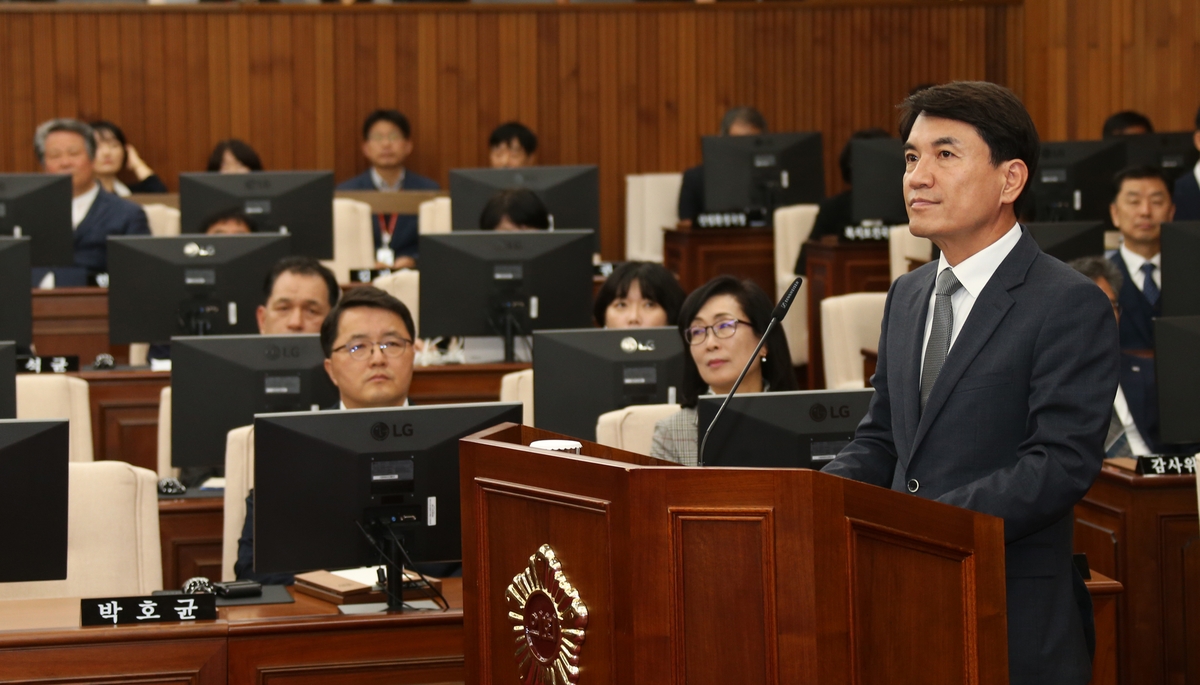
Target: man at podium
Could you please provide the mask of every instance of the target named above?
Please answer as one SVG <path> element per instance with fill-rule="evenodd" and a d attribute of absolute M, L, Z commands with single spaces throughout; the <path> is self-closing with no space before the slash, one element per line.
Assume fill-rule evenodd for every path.
<path fill-rule="evenodd" d="M 954 82 L 918 92 L 901 104 L 906 166 L 904 190 L 913 235 L 930 238 L 942 251 L 940 259 L 900 278 L 891 286 L 882 323 L 874 397 L 853 441 L 823 471 L 1000 517 L 1004 520 L 1010 682 L 1017 684 L 1084 684 L 1090 679 L 1094 635 L 1090 598 L 1072 562 L 1072 508 L 1088 490 L 1099 472 L 1118 376 L 1118 336 L 1109 301 L 1088 279 L 1043 253 L 1015 218 L 1039 156 L 1038 134 L 1023 104 L 1007 88 L 984 82 Z"/>

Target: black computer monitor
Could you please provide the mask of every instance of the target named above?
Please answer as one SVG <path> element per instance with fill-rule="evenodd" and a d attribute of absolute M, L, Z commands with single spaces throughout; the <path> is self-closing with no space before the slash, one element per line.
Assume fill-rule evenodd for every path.
<path fill-rule="evenodd" d="M 181 232 L 186 233 L 201 233 L 204 229 L 204 222 L 219 212 L 240 209 L 257 223 L 260 232 L 278 232 L 292 236 L 291 253 L 322 259 L 333 259 L 333 213 L 334 175 L 327 171 L 289 171 L 285 172 L 259 172 L 242 174 L 196 173 L 180 174 Z"/>
<path fill-rule="evenodd" d="M 1085 221 L 1107 221 L 1113 192 L 1113 177 L 1126 166 L 1127 152 L 1125 143 L 1118 139 L 1103 141 L 1042 142 L 1038 166 L 1030 187 L 1035 204 L 1035 219 L 1039 222 Z"/>
<path fill-rule="evenodd" d="M 0 520 L 4 521 L 0 542 L 4 552 L 0 556 L 0 582 L 63 580 L 67 577 L 69 457 L 69 430 L 67 420 L 0 420 Z"/>
<path fill-rule="evenodd" d="M 0 419 L 16 419 L 16 385 L 15 381 L 16 371 L 16 353 L 15 344 L 11 341 L 0 341 Z"/>
<path fill-rule="evenodd" d="M 706 136 L 702 138 L 702 148 L 704 175 L 705 211 L 709 213 L 746 212 L 754 223 L 754 216 L 761 216 L 764 223 L 770 224 L 774 208 L 798 204 L 816 204 L 825 198 L 824 165 L 822 138 L 821 132 L 792 132 L 742 136 Z"/>
<path fill-rule="evenodd" d="M 518 188 L 531 189 L 541 200 L 551 217 L 551 226 L 556 229 L 580 229 L 599 230 L 599 193 L 598 170 L 597 165 L 565 165 L 494 169 L 452 169 L 449 174 L 452 229 L 456 231 L 471 231 L 480 229 L 480 217 L 488 201 L 499 191 Z"/>
<path fill-rule="evenodd" d="M 30 346 L 32 337 L 31 247 L 31 239 L 27 237 L 20 238 L 0 237 L 0 304 L 0 340 L 11 340 L 23 346 Z"/>
<path fill-rule="evenodd" d="M 889 138 L 850 140 L 851 170 L 851 219 L 857 225 L 867 222 L 880 222 L 887 226 L 908 224 L 908 218 L 903 186 L 905 169 L 904 141 Z"/>
<path fill-rule="evenodd" d="M 597 419 L 603 413 L 636 404 L 674 403 L 676 392 L 682 382 L 685 350 L 681 337 L 676 327 L 542 331 L 534 334 L 534 403 L 537 427 L 594 442 Z"/>
<path fill-rule="evenodd" d="M 73 196 L 72 178 L 68 175 L 32 174 L 0 174 L 0 235 L 12 237 L 29 237 L 34 240 L 29 264 L 39 267 L 70 266 L 74 264 L 73 231 L 71 203 Z"/>
<path fill-rule="evenodd" d="M 172 464 L 178 467 L 220 466 L 224 464 L 226 434 L 233 428 L 251 424 L 257 413 L 318 410 L 338 407 L 339 394 L 324 368 L 324 358 L 318 335 L 259 335 L 176 337 L 171 339 L 172 349 Z"/>
<path fill-rule="evenodd" d="M 1161 230 L 1162 294 L 1162 316 L 1187 316 L 1200 315 L 1200 270 L 1196 269 L 1200 262 L 1200 221 L 1164 223 Z"/>
<path fill-rule="evenodd" d="M 776 468 L 820 468 L 830 461 L 853 439 L 856 428 L 867 412 L 874 389 L 841 391 L 826 390 L 738 394 L 731 399 L 709 437 L 703 457 L 703 466 L 765 467 Z M 699 435 L 701 440 L 725 396 L 706 396 L 700 398 L 697 406 Z"/>
<path fill-rule="evenodd" d="M 1172 182 L 1184 173 L 1191 172 L 1200 157 L 1200 152 L 1195 147 L 1193 130 L 1184 132 L 1168 132 L 1123 136 L 1119 139 L 1126 143 L 1128 165 L 1147 165 L 1161 168 L 1168 179 Z"/>
<path fill-rule="evenodd" d="M 522 408 L 519 403 L 468 404 L 260 415 L 255 417 L 255 488 L 254 555 L 256 573 L 291 572 L 364 566 L 379 563 L 380 555 L 359 529 L 359 524 L 372 531 L 381 546 L 394 532 L 414 563 L 461 560 L 459 439 L 503 422 L 521 423 Z M 380 534 L 381 526 L 391 530 Z"/>
<path fill-rule="evenodd" d="M 538 330 L 591 327 L 592 305 L 592 253 L 594 242 L 592 231 L 560 230 L 548 231 L 492 232 L 475 231 L 420 235 L 421 273 L 420 304 L 422 337 L 451 336 L 506 336 L 506 359 L 513 360 L 511 338 Z"/>
<path fill-rule="evenodd" d="M 1200 443 L 1200 398 L 1195 391 L 1200 385 L 1200 356 L 1195 352 L 1200 346 L 1200 315 L 1155 318 L 1154 322 L 1155 332 L 1155 368 L 1158 396 L 1160 440 L 1167 444 Z"/>
<path fill-rule="evenodd" d="M 1104 243 L 1107 226 L 1104 222 L 1093 221 L 1091 222 L 1058 222 L 1046 223 L 1038 222 L 1025 224 L 1031 235 L 1043 252 L 1064 262 L 1083 257 L 1104 255 Z"/>
<path fill-rule="evenodd" d="M 125 236 L 108 238 L 109 292 L 109 340 L 116 344 L 165 341 L 176 335 L 219 335 L 257 332 L 255 311 L 263 299 L 262 289 L 265 278 L 275 263 L 289 254 L 289 235 L 206 236 L 173 237 Z"/>

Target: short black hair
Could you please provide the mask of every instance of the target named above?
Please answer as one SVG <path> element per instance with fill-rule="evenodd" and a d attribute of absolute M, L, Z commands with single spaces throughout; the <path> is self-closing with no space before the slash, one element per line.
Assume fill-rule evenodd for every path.
<path fill-rule="evenodd" d="M 728 135 L 730 130 L 734 124 L 740 122 L 754 127 L 763 133 L 768 133 L 768 128 L 764 117 L 757 109 L 747 106 L 737 106 L 727 110 L 722 119 L 720 129 L 721 135 Z"/>
<path fill-rule="evenodd" d="M 245 224 L 251 233 L 257 232 L 259 229 L 258 223 L 248 215 L 245 212 L 242 208 L 235 207 L 217 212 L 209 216 L 202 222 L 203 232 L 207 233 L 208 229 L 218 223 L 231 220 L 239 221 Z"/>
<path fill-rule="evenodd" d="M 230 138 L 218 142 L 210 155 L 207 165 L 207 172 L 219 172 L 226 151 L 230 152 L 240 163 L 252 171 L 263 171 L 263 165 L 257 152 L 248 144 L 240 139 Z"/>
<path fill-rule="evenodd" d="M 1130 127 L 1137 126 L 1145 128 L 1147 133 L 1154 133 L 1154 128 L 1149 118 L 1138 112 L 1130 110 L 1124 110 L 1116 113 L 1108 117 L 1105 121 L 1102 128 L 1102 139 L 1110 139 L 1122 135 L 1123 130 Z"/>
<path fill-rule="evenodd" d="M 125 149 L 128 144 L 126 137 L 121 128 L 114 123 L 104 120 L 97 120 L 88 123 L 96 134 L 108 134 L 122 146 L 122 156 L 120 168 L 124 169 L 127 162 L 127 152 Z"/>
<path fill-rule="evenodd" d="M 538 139 L 535 133 L 521 122 L 511 121 L 500 125 L 493 130 L 489 137 L 488 144 L 489 148 L 494 148 L 502 144 L 509 143 L 515 140 L 528 155 L 532 155 L 538 148 Z"/>
<path fill-rule="evenodd" d="M 341 314 L 351 308 L 362 307 L 380 309 L 392 312 L 401 318 L 411 339 L 415 341 L 417 335 L 413 318 L 407 306 L 394 296 L 376 287 L 369 285 L 363 285 L 352 289 L 335 305 L 322 323 L 320 331 L 320 340 L 325 358 L 331 357 L 333 345 L 337 338 Z"/>
<path fill-rule="evenodd" d="M 988 146 L 992 163 L 995 167 L 1009 160 L 1022 160 L 1028 169 L 1028 179 L 1014 206 L 1014 212 L 1021 215 L 1036 173 L 1040 151 L 1040 142 L 1036 128 L 1027 110 L 1018 97 L 1008 88 L 985 81 L 955 81 L 921 90 L 911 95 L 900 104 L 901 115 L 900 134 L 902 140 L 907 141 L 916 120 L 921 114 L 963 122 L 972 126 Z"/>
<path fill-rule="evenodd" d="M 682 335 L 708 300 L 719 295 L 730 295 L 736 300 L 751 324 L 756 337 L 761 336 L 769 323 L 774 304 L 757 284 L 749 280 L 740 280 L 730 275 L 722 275 L 714 278 L 690 294 L 681 306 L 677 326 Z M 776 326 L 766 340 L 767 360 L 762 366 L 762 374 L 764 382 L 772 392 L 798 389 L 786 336 L 781 326 Z M 701 376 L 690 351 L 684 351 L 684 373 L 679 393 L 680 406 L 691 408 L 696 406 L 699 397 L 708 387 Z M 685 342 L 685 349 L 691 347 Z"/>
<path fill-rule="evenodd" d="M 518 188 L 496 192 L 485 206 L 480 217 L 480 230 L 494 231 L 506 216 L 515 226 L 544 230 L 550 227 L 549 213 L 541 200 L 532 190 Z"/>
<path fill-rule="evenodd" d="M 329 297 L 329 303 L 331 308 L 339 302 L 340 288 L 333 273 L 316 259 L 311 257 L 294 255 L 283 258 L 276 263 L 265 278 L 263 290 L 263 298 L 264 304 L 270 299 L 277 278 L 285 273 L 292 273 L 305 276 L 317 276 L 323 279 L 326 285 Z"/>
<path fill-rule="evenodd" d="M 376 109 L 369 114 L 365 119 L 362 128 L 362 137 L 364 141 L 368 139 L 372 127 L 377 123 L 381 121 L 386 121 L 395 125 L 400 131 L 405 139 L 411 139 L 411 126 L 407 117 L 402 113 L 394 109 Z"/>
<path fill-rule="evenodd" d="M 856 131 L 851 134 L 850 138 L 843 148 L 839 156 L 839 165 L 841 174 L 843 179 L 846 184 L 850 184 L 852 176 L 852 166 L 851 157 L 852 141 L 883 138 L 890 138 L 890 134 L 885 130 L 881 128 L 876 127 Z"/>
<path fill-rule="evenodd" d="M 614 300 L 626 297 L 632 284 L 637 283 L 643 299 L 654 302 L 666 311 L 668 325 L 677 325 L 679 312 L 686 295 L 676 276 L 659 263 L 631 261 L 619 265 L 607 278 L 597 294 L 593 312 L 594 320 L 599 327 L 605 327 L 606 311 Z"/>
<path fill-rule="evenodd" d="M 1103 277 L 1115 293 L 1119 293 L 1123 283 L 1123 277 L 1116 265 L 1109 259 L 1102 256 L 1089 256 L 1072 260 L 1068 265 L 1091 280 L 1095 281 Z"/>
<path fill-rule="evenodd" d="M 1156 179 L 1161 181 L 1166 188 L 1169 198 L 1173 199 L 1174 184 L 1160 168 L 1150 165 L 1136 165 L 1122 169 L 1114 175 L 1112 183 L 1112 191 L 1110 203 L 1115 203 L 1119 196 L 1123 183 L 1127 180 L 1133 180 Z"/>

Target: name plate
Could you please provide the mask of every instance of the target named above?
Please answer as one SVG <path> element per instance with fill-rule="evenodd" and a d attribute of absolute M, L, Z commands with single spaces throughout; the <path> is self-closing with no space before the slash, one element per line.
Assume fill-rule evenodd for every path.
<path fill-rule="evenodd" d="M 63 373 L 79 371 L 79 356 L 26 356 L 16 357 L 16 373 Z"/>
<path fill-rule="evenodd" d="M 392 274 L 396 270 L 390 269 L 355 269 L 350 271 L 350 281 L 356 283 L 371 283 L 375 278 Z"/>
<path fill-rule="evenodd" d="M 1195 457 L 1183 455 L 1151 455 L 1137 457 L 1137 473 L 1148 476 L 1163 475 L 1194 475 L 1196 471 Z"/>
<path fill-rule="evenodd" d="M 890 227 L 881 225 L 871 226 L 861 226 L 845 226 L 843 234 L 845 239 L 849 241 L 870 240 L 885 240 L 889 239 L 890 231 Z"/>
<path fill-rule="evenodd" d="M 86 626 L 100 626 L 172 622 L 177 623 L 205 620 L 213 620 L 217 618 L 215 595 L 209 594 L 165 595 L 81 600 L 81 625 Z"/>

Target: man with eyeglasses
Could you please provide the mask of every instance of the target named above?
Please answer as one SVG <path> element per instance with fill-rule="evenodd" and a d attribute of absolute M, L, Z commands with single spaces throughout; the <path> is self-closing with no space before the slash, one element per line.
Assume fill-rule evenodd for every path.
<path fill-rule="evenodd" d="M 405 168 L 405 162 L 413 150 L 411 127 L 406 115 L 392 109 L 379 109 L 368 115 L 362 127 L 362 152 L 371 165 L 367 171 L 340 184 L 337 190 L 368 191 L 394 191 L 407 190 L 424 191 L 441 189 L 435 181 Z M 377 267 L 382 268 L 410 268 L 415 266 L 418 240 L 418 224 L 416 215 L 380 214 L 373 216 L 373 228 Z"/>

